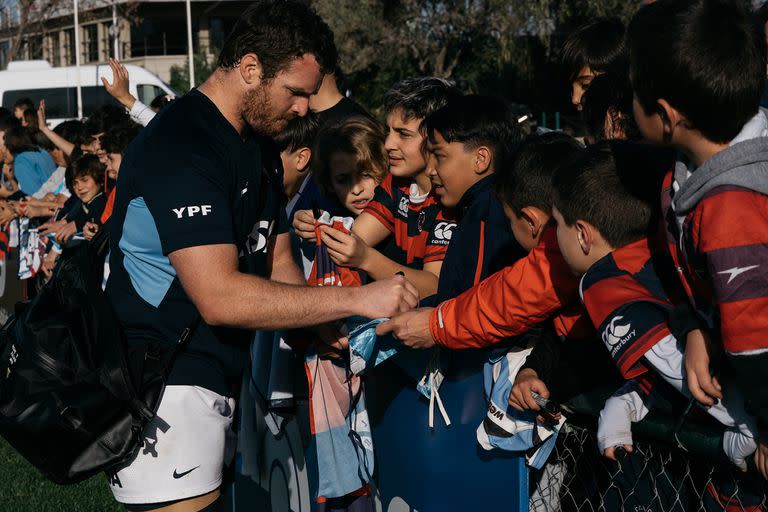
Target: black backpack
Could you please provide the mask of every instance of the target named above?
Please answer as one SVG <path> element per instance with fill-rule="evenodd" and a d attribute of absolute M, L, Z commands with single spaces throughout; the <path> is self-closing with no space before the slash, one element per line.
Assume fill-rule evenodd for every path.
<path fill-rule="evenodd" d="M 60 484 L 76 483 L 102 471 L 117 471 L 132 461 L 141 446 L 144 426 L 154 417 L 173 356 L 189 336 L 192 327 L 185 330 L 178 344 L 149 343 L 138 346 L 132 343 L 129 351 L 118 320 L 101 288 L 101 271 L 108 246 L 108 231 L 103 228 L 95 239 L 63 255 L 52 278 L 32 301 L 17 304 L 15 313 L 0 332 L 0 433 L 17 451 L 50 480 Z"/>

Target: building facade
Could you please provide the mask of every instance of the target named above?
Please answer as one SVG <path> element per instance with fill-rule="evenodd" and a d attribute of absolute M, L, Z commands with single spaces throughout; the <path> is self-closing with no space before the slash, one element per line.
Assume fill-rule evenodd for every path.
<path fill-rule="evenodd" d="M 121 61 L 141 66 L 169 82 L 171 66 L 184 66 L 187 62 L 187 42 L 186 9 L 184 2 L 148 0 L 137 2 L 113 2 L 80 0 L 79 7 L 80 54 L 81 64 L 105 63 L 110 57 L 118 57 Z M 24 27 L 18 52 L 14 60 L 46 59 L 53 67 L 74 65 L 76 48 L 73 8 L 72 2 L 68 1 L 54 12 L 44 16 L 39 14 Z M 193 44 L 194 52 L 205 55 L 209 60 L 215 59 L 218 50 L 240 14 L 250 3 L 236 0 L 206 1 L 191 0 Z M 0 70 L 7 67 L 10 52 L 19 31 L 19 15 L 13 5 L 0 8 Z"/>

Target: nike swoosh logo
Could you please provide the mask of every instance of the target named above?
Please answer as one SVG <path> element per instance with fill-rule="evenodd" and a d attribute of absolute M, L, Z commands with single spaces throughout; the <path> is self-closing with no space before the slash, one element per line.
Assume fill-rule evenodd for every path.
<path fill-rule="evenodd" d="M 726 284 L 730 284 L 735 278 L 744 273 L 751 270 L 755 269 L 759 267 L 759 265 L 754 265 L 746 267 L 736 267 L 723 271 L 718 272 L 718 274 L 725 275 L 729 275 L 729 278 Z"/>
<path fill-rule="evenodd" d="M 178 473 L 177 470 L 174 470 L 173 477 L 174 479 L 178 479 L 183 477 L 200 467 L 201 466 L 197 466 L 195 467 L 182 473 Z"/>

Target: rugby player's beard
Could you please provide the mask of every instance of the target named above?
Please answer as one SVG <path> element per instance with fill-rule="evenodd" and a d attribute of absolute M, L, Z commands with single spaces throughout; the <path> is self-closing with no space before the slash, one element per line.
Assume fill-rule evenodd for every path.
<path fill-rule="evenodd" d="M 246 92 L 243 101 L 242 117 L 246 123 L 255 132 L 261 135 L 272 137 L 282 132 L 286 127 L 290 118 L 273 111 L 271 101 L 267 92 L 267 87 L 268 83 L 261 83 L 259 86 Z"/>

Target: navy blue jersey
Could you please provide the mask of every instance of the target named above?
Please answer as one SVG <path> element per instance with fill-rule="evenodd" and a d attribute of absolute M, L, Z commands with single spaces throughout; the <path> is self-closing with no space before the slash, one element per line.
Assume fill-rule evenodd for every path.
<path fill-rule="evenodd" d="M 130 145 L 123 158 L 110 230 L 111 270 L 106 293 L 123 326 L 129 342 L 175 342 L 197 315 L 196 308 L 186 294 L 167 255 L 183 248 L 216 244 L 233 244 L 238 248 L 240 271 L 262 276 L 267 276 L 267 251 L 270 237 L 287 231 L 281 164 L 278 151 L 269 140 L 251 134 L 241 136 L 206 96 L 195 90 L 168 106 Z M 252 333 L 242 330 L 212 327 L 201 322 L 194 331 L 187 347 L 174 363 L 168 383 L 202 386 L 228 396 L 229 386 L 239 380 Z"/>
<path fill-rule="evenodd" d="M 516 240 L 512 232 L 510 222 L 504 214 L 502 206 L 492 189 L 492 176 L 488 176 L 475 184 L 465 192 L 455 210 L 455 214 L 459 217 L 457 225 L 451 229 L 450 243 L 442 266 L 438 285 L 437 298 L 438 303 L 457 296 L 503 268 L 523 257 L 527 254 Z"/>

